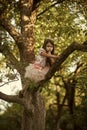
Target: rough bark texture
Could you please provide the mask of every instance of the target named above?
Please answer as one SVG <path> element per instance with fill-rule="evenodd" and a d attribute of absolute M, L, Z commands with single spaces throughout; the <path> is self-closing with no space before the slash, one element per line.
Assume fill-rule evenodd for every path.
<path fill-rule="evenodd" d="M 24 39 L 23 40 L 23 45 L 22 52 L 22 56 L 21 58 L 23 62 L 25 62 L 29 63 L 33 61 L 34 59 L 34 25 L 36 21 L 36 10 L 34 10 L 33 6 L 35 6 L 33 0 L 21 0 L 21 7 L 20 5 L 21 9 L 21 32 L 22 34 Z M 42 98 L 41 97 L 38 92 L 31 91 L 33 92 L 26 91 L 24 99 L 25 100 L 25 104 L 23 116 L 22 130 L 45 130 L 45 113 L 44 102 Z M 25 87 L 30 84 L 25 83 L 27 82 L 23 80 L 23 86 Z"/>
<path fill-rule="evenodd" d="M 26 95 L 26 99 L 25 97 L 26 103 L 26 108 L 24 110 L 23 117 L 22 130 L 45 130 L 45 116 L 46 114 L 45 109 L 45 105 L 43 100 L 41 96 L 40 96 L 38 92 L 32 94 L 32 93 L 27 92 Z"/>
<path fill-rule="evenodd" d="M 22 0 L 19 2 L 21 3 L 20 6 L 21 12 L 20 10 L 21 18 L 21 32 L 23 36 L 23 41 L 22 56 L 22 60 L 24 61 L 26 60 L 28 62 L 32 62 L 32 61 L 34 58 L 34 25 L 36 21 L 36 11 L 33 11 L 33 0 L 28 0 L 30 1 L 24 0 L 26 1 Z"/>

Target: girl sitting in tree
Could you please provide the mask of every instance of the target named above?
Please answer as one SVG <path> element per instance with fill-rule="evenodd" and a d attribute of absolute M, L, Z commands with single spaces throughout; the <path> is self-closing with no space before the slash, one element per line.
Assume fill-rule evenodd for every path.
<path fill-rule="evenodd" d="M 30 80 L 35 82 L 36 83 L 44 79 L 46 74 L 47 74 L 47 73 L 49 69 L 52 65 L 54 62 L 57 57 L 58 59 L 58 56 L 54 55 L 54 42 L 50 39 L 45 39 L 44 43 L 42 47 L 43 48 L 40 48 L 38 56 L 36 57 L 34 63 L 32 64 L 28 64 L 30 65 L 26 67 L 25 78 L 29 78 Z"/>
<path fill-rule="evenodd" d="M 38 56 L 36 57 L 34 63 L 28 64 L 30 65 L 26 67 L 25 70 L 26 70 L 25 73 L 25 78 L 29 78 L 29 80 L 34 82 L 35 83 L 39 82 L 40 81 L 45 79 L 45 76 L 54 62 L 58 57 L 59 56 L 54 55 L 54 42 L 50 39 L 45 39 L 44 43 L 42 47 L 43 48 L 40 48 Z M 25 89 L 25 88 L 19 92 L 19 96 L 22 97 L 23 97 Z"/>

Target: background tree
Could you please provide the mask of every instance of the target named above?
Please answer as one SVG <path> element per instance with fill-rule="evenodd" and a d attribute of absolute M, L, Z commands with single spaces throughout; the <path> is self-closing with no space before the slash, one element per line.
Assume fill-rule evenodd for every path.
<path fill-rule="evenodd" d="M 22 107 L 21 106 L 17 104 L 13 104 L 12 106 L 7 105 L 4 107 L 6 107 L 4 111 L 5 112 L 1 114 L 0 117 L 0 129 L 5 130 L 5 129 L 9 130 L 14 129 L 12 130 L 18 129 L 16 130 L 21 130 L 21 124 L 22 116 L 21 118 L 22 114 Z"/>
<path fill-rule="evenodd" d="M 36 0 L 38 1 L 32 0 L 26 1 L 28 0 L 12 1 L 8 0 L 8 1 L 3 0 L 5 1 L 0 0 L 0 22 L 1 34 L 0 51 L 3 55 L 5 59 L 6 65 L 10 67 L 12 70 L 16 69 L 18 73 L 19 73 L 21 77 L 22 87 L 26 87 L 26 94 L 24 98 L 19 98 L 16 94 L 15 96 L 9 95 L 3 94 L 5 93 L 0 92 L 0 98 L 6 101 L 20 104 L 24 107 L 23 118 L 22 126 L 22 130 L 44 130 L 45 128 L 45 113 L 46 115 L 44 101 L 41 95 L 40 94 L 40 88 L 42 88 L 44 83 L 50 79 L 54 74 L 54 73 L 60 69 L 61 64 L 65 63 L 66 65 L 67 61 L 67 57 L 76 50 L 86 52 L 87 50 L 87 43 L 85 40 L 86 35 L 86 29 L 82 29 L 82 28 L 79 23 L 78 19 L 74 19 L 80 16 L 84 18 L 84 19 L 85 20 L 80 21 L 85 23 L 86 17 L 84 9 L 86 9 L 86 7 L 83 8 L 82 12 L 78 12 L 81 7 L 87 3 L 84 1 L 76 1 L 79 2 L 79 6 L 77 6 L 77 3 L 73 1 L 71 2 L 66 1 L 62 0 L 48 1 Z M 36 43 L 41 43 L 40 40 L 40 36 L 41 37 L 44 38 L 44 36 L 50 36 L 48 35 L 53 33 L 52 38 L 57 39 L 55 44 L 59 43 L 58 46 L 57 50 L 60 54 L 60 57 L 56 60 L 54 64 L 46 76 L 45 80 L 42 81 L 37 84 L 34 85 L 33 83 L 28 80 L 24 78 L 25 68 L 25 66 L 32 62 L 34 60 L 35 54 L 34 48 L 35 44 L 35 36 L 37 36 L 36 41 Z M 45 26 L 47 30 L 47 31 L 43 33 L 43 37 L 42 36 L 41 34 L 42 33 L 37 31 L 38 27 L 37 24 L 43 27 L 40 29 L 44 29 Z M 73 55 L 70 62 L 73 60 L 74 61 L 76 56 L 78 56 L 79 58 L 80 53 L 76 53 L 75 56 Z M 82 36 L 80 40 L 78 36 L 78 31 L 80 36 Z M 49 26 L 46 26 L 47 22 L 50 22 Z M 42 21 L 40 20 L 46 21 L 44 25 Z M 70 17 L 72 13 L 75 14 L 71 17 Z M 77 24 L 77 28 L 73 27 Z M 77 42 L 74 41 L 78 38 Z M 73 20 L 72 24 L 70 24 L 72 20 Z M 62 49 L 60 51 L 60 45 Z M 54 21 L 54 17 L 55 16 L 55 23 Z M 68 19 L 69 21 L 67 25 L 67 23 Z M 61 8 L 62 10 L 62 15 L 61 12 Z M 55 12 L 55 15 L 52 14 Z M 83 16 L 83 11 L 84 13 L 84 17 Z M 60 10 L 59 12 L 58 14 L 58 10 Z M 63 15 L 65 14 L 65 18 Z M 62 22 L 64 19 L 64 23 Z M 12 50 L 17 49 L 14 51 Z M 65 12 L 66 9 L 66 13 L 63 12 Z M 81 34 L 84 33 L 84 35 Z M 59 17 L 59 22 L 58 20 Z M 60 44 L 63 43 L 65 44 Z M 38 45 L 41 46 L 40 44 Z"/>

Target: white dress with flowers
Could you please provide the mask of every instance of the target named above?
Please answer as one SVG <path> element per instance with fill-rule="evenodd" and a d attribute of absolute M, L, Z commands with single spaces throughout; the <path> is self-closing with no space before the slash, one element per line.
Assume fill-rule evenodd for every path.
<path fill-rule="evenodd" d="M 42 47 L 39 52 L 39 54 L 36 58 L 33 64 L 28 64 L 30 65 L 26 67 L 25 78 L 29 78 L 31 81 L 38 82 L 44 79 L 46 74 L 47 74 L 47 73 L 49 69 L 48 65 L 47 67 L 46 64 L 46 57 L 41 55 L 41 52 L 45 52 L 45 51 Z"/>

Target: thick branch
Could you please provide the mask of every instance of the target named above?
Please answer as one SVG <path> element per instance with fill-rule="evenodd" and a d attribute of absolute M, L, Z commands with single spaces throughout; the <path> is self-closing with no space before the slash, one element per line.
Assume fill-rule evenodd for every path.
<path fill-rule="evenodd" d="M 19 45 L 20 47 L 20 42 L 22 41 L 21 37 L 22 38 L 21 36 L 16 29 L 15 26 L 12 25 L 9 21 L 9 20 L 1 18 L 0 19 L 0 24 L 6 31 L 7 29 L 7 31 L 12 37 L 15 41 L 18 47 Z"/>
<path fill-rule="evenodd" d="M 0 93 L 0 99 L 4 100 L 8 102 L 17 103 L 23 105 L 24 105 L 24 101 L 17 96 L 7 95 L 1 92 Z"/>
<path fill-rule="evenodd" d="M 0 52 L 6 57 L 8 61 L 10 61 L 13 66 L 18 70 L 19 70 L 19 63 L 17 59 L 15 57 L 10 51 L 6 45 L 1 45 L 0 48 Z"/>

